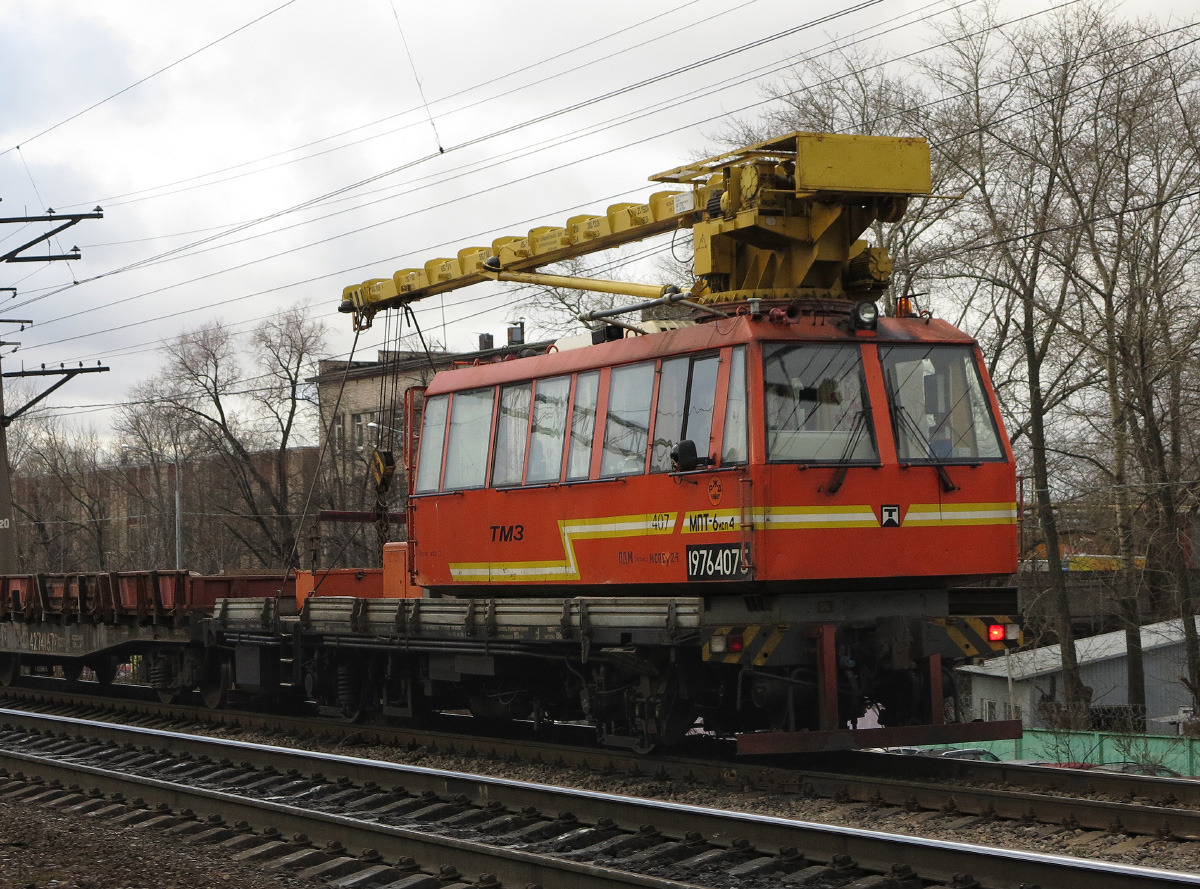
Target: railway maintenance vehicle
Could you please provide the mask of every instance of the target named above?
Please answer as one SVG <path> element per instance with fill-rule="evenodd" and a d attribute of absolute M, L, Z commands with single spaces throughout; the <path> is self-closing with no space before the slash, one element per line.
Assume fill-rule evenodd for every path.
<path fill-rule="evenodd" d="M 1019 735 L 1018 721 L 974 722 L 963 719 L 951 670 L 955 662 L 1020 642 L 1015 590 L 1005 584 L 1016 571 L 1017 518 L 1014 459 L 977 341 L 899 295 L 885 315 L 877 307 L 891 281 L 892 259 L 862 236 L 901 219 L 911 198 L 930 194 L 929 146 L 922 139 L 794 133 L 651 176 L 664 187 L 648 199 L 508 236 L 344 289 L 339 307 L 358 330 L 423 298 L 493 280 L 625 295 L 630 305 L 583 316 L 587 332 L 548 346 L 442 371 L 380 414 L 399 417 L 400 436 L 373 456 L 378 490 L 401 477 L 407 492 L 404 539 L 385 544 L 382 569 L 299 571 L 293 589 L 264 596 L 258 588 L 190 603 L 189 583 L 208 591 L 208 580 L 160 571 L 116 607 L 122 578 L 32 577 L 5 579 L 7 611 L 0 620 L 1 682 L 21 664 L 108 666 L 135 653 L 146 659 L 152 685 L 167 699 L 196 688 L 215 707 L 229 692 L 294 696 L 330 714 L 412 717 L 431 710 L 467 710 L 484 721 L 586 722 L 604 744 L 644 751 L 676 744 L 691 732 L 736 737 L 739 753 L 761 754 L 986 740 Z M 656 286 L 546 273 L 547 266 L 670 232 L 690 232 L 695 253 L 690 283 Z"/>

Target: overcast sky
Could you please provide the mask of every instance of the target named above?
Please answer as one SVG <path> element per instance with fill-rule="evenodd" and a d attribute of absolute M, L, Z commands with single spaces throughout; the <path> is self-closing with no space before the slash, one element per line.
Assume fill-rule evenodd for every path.
<path fill-rule="evenodd" d="M 50 402 L 59 415 L 105 428 L 108 407 L 159 365 L 161 345 L 184 330 L 220 318 L 246 333 L 260 320 L 295 304 L 310 304 L 330 325 L 331 354 L 345 356 L 353 339 L 348 318 L 335 312 L 342 288 L 540 224 L 564 224 L 568 216 L 651 193 L 646 176 L 678 165 L 714 144 L 723 120 L 758 113 L 764 81 L 791 58 L 841 39 L 879 33 L 906 51 L 924 44 L 928 31 L 914 21 L 948 9 L 949 2 L 740 0 L 528 4 L 491 2 L 405 3 L 401 0 L 219 0 L 189 4 L 146 0 L 0 0 L 0 217 L 104 209 L 104 219 L 82 221 L 51 244 L 54 254 L 81 247 L 77 262 L 0 264 L 0 287 L 16 287 L 16 298 L 0 292 L 0 317 L 35 320 L 24 333 L 0 326 L 0 336 L 23 343 L 14 355 L 4 348 L 4 369 L 102 360 L 112 372 L 78 377 Z M 472 348 L 483 330 L 502 338 L 506 322 L 522 314 L 495 285 L 480 285 L 422 304 L 417 315 L 427 335 L 460 350 Z M 0 254 L 38 234 L 39 228 L 2 225 Z M 380 322 L 358 342 L 358 356 L 373 358 L 384 333 Z M 1179 20 L 1195 17 L 1198 1 L 1159 5 Z"/>

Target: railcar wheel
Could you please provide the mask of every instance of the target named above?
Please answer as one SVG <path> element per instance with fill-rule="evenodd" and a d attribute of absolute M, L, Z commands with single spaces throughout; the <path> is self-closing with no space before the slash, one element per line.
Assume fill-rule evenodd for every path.
<path fill-rule="evenodd" d="M 5 654 L 7 655 L 0 655 L 0 686 L 6 687 L 10 687 L 15 684 L 20 675 L 20 664 L 18 655 Z"/>
<path fill-rule="evenodd" d="M 157 689 L 156 693 L 160 701 L 165 704 L 175 704 L 181 699 L 183 692 L 179 689 Z"/>
<path fill-rule="evenodd" d="M 220 709 L 226 702 L 231 683 L 231 668 L 227 659 L 217 656 L 210 656 L 205 665 L 198 687 L 203 702 L 208 709 Z"/>

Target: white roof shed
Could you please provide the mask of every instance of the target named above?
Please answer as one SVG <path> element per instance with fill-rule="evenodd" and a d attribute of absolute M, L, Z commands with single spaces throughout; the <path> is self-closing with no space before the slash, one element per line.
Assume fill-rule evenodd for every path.
<path fill-rule="evenodd" d="M 1041 701 L 1062 701 L 1061 645 L 1053 645 L 990 659 L 982 664 L 962 666 L 957 670 L 970 679 L 972 715 L 979 719 L 1009 719 L 1009 677 L 1012 681 L 1011 703 L 1016 709 L 1016 714 L 1030 728 L 1046 727 L 1037 708 Z M 1175 716 L 1181 707 L 1191 705 L 1191 697 L 1182 681 L 1186 673 L 1182 620 L 1175 620 L 1142 626 L 1141 637 L 1145 667 L 1147 718 Z M 1123 706 L 1128 704 L 1125 633 L 1118 631 L 1077 640 L 1076 647 L 1082 681 L 1092 688 L 1092 706 Z"/>

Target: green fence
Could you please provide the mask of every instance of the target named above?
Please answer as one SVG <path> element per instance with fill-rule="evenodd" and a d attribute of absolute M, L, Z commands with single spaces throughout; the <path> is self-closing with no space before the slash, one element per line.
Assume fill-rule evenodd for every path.
<path fill-rule="evenodd" d="M 1003 760 L 1028 760 L 1061 763 L 1070 762 L 1105 763 L 1133 761 L 1161 765 L 1188 776 L 1200 775 L 1200 738 L 1160 735 L 1128 734 L 1111 732 L 1059 731 L 1027 729 L 1021 739 L 955 746 L 985 747 Z"/>

